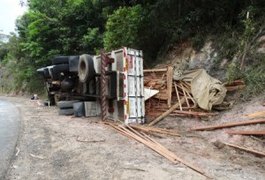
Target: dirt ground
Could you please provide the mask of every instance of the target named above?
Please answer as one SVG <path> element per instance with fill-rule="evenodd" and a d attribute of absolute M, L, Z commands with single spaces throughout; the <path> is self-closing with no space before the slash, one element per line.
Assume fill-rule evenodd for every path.
<path fill-rule="evenodd" d="M 19 108 L 22 115 L 21 128 L 17 151 L 6 177 L 6 179 L 14 180 L 23 179 L 33 180 L 64 179 L 68 180 L 85 179 L 138 179 L 159 180 L 172 179 L 195 180 L 206 179 L 205 177 L 181 164 L 174 164 L 162 157 L 143 145 L 133 140 L 127 138 L 117 133 L 99 122 L 98 118 L 77 118 L 69 116 L 59 116 L 56 107 L 47 107 L 39 106 L 37 101 L 32 101 L 25 97 L 5 97 L 3 98 L 13 103 Z M 209 124 L 221 123 L 229 121 L 242 120 L 247 119 L 243 115 L 253 112 L 260 111 L 265 111 L 265 107 L 261 105 L 260 98 L 253 101 L 238 105 L 231 110 L 221 114 L 210 121 L 199 120 L 194 118 L 183 118 L 169 117 L 155 126 L 171 128 L 182 134 L 182 137 L 153 137 L 180 157 L 199 167 L 205 171 L 214 179 L 229 180 L 238 180 L 242 179 L 253 180 L 261 180 L 265 179 L 265 158 L 258 157 L 251 154 L 228 147 L 219 148 L 214 145 L 217 140 L 243 145 L 250 148 L 265 152 L 265 143 L 264 138 L 251 137 L 247 136 L 228 136 L 225 129 L 212 131 L 192 132 L 186 131 L 191 127 Z M 265 129 L 265 124 L 231 128 L 232 129 Z M 79 142 L 83 140 L 96 141 L 94 142 Z"/>

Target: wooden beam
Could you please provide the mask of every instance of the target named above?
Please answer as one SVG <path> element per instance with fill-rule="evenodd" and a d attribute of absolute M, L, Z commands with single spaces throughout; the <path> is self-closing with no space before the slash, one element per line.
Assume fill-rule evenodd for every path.
<path fill-rule="evenodd" d="M 237 130 L 234 131 L 230 130 L 232 131 L 227 131 L 228 134 L 237 135 L 265 135 L 265 130 L 260 130 L 254 131 L 256 130 L 248 131 L 235 131 Z"/>
<path fill-rule="evenodd" d="M 178 102 L 165 112 L 163 113 L 158 117 L 150 123 L 149 122 L 148 126 L 152 126 L 160 121 L 172 112 L 177 108 L 179 107 L 179 105 L 184 103 L 185 102 L 185 98 L 182 97 L 179 104 L 179 102 Z"/>
<path fill-rule="evenodd" d="M 168 98 L 167 102 L 169 109 L 171 106 L 172 95 L 172 91 L 173 75 L 173 67 L 171 66 L 169 66 L 167 70 L 167 94 Z"/>
<path fill-rule="evenodd" d="M 197 127 L 190 129 L 195 131 L 204 130 L 211 130 L 225 128 L 237 126 L 248 125 L 252 124 L 265 123 L 265 119 L 261 119 L 257 120 L 249 120 L 236 122 L 232 122 L 226 123 L 219 125 L 213 125 L 201 127 Z"/>
<path fill-rule="evenodd" d="M 261 152 L 251 149 L 250 149 L 236 145 L 234 144 L 222 142 L 224 144 L 228 146 L 242 150 L 250 153 L 265 157 L 265 152 Z"/>

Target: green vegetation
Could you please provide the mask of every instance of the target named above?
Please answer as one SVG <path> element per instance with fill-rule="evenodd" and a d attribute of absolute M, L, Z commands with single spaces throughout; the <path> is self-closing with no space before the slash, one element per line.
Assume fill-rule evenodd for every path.
<path fill-rule="evenodd" d="M 7 92 L 11 90 L 30 91 L 42 88 L 36 74 L 36 69 L 44 65 L 49 65 L 52 57 L 56 55 L 70 55 L 86 53 L 95 54 L 104 48 L 108 50 L 125 46 L 130 46 L 144 51 L 146 65 L 153 64 L 157 58 L 162 56 L 179 44 L 186 41 L 192 42 L 193 47 L 198 50 L 203 46 L 206 40 L 211 39 L 218 53 L 217 64 L 224 58 L 229 60 L 230 65 L 227 71 L 227 79 L 232 80 L 238 78 L 244 78 L 255 94 L 264 89 L 264 56 L 256 53 L 257 47 L 257 39 L 265 34 L 264 19 L 265 1 L 254 0 L 230 1 L 196 0 L 192 1 L 180 0 L 161 0 L 125 1 L 119 0 L 115 1 L 109 0 L 28 0 L 29 11 L 17 20 L 18 35 L 11 34 L 9 42 L 0 42 L 0 61 L 3 72 L 1 83 Z"/>

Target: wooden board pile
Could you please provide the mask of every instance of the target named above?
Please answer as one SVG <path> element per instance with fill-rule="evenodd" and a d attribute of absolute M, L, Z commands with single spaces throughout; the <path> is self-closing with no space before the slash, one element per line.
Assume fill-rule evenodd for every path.
<path fill-rule="evenodd" d="M 175 116 L 188 117 L 186 116 L 197 117 L 207 117 L 217 115 L 217 113 L 211 113 L 204 111 L 198 107 L 191 93 L 191 84 L 187 82 L 183 81 L 177 81 L 173 80 L 173 67 L 169 66 L 169 67 L 161 69 L 148 69 L 144 70 L 144 84 L 145 88 L 157 90 L 160 92 L 155 96 L 147 100 L 145 104 L 146 112 L 147 119 L 149 122 L 157 118 L 162 114 L 169 111 L 171 112 L 165 115 Z"/>

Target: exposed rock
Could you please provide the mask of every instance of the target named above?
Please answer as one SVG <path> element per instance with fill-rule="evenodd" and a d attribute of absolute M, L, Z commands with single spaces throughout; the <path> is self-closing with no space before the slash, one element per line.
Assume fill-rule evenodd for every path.
<path fill-rule="evenodd" d="M 257 50 L 258 54 L 259 53 L 265 54 L 265 35 L 263 36 L 262 36 L 258 39 L 258 43 L 260 43 L 259 48 Z"/>
<path fill-rule="evenodd" d="M 202 49 L 198 52 L 193 51 L 193 53 L 190 58 L 189 63 L 189 69 L 193 69 L 202 68 L 206 69 L 206 71 L 209 71 L 213 65 L 213 62 L 217 55 L 217 53 L 215 53 L 213 48 L 212 47 L 212 42 L 207 42 Z"/>

